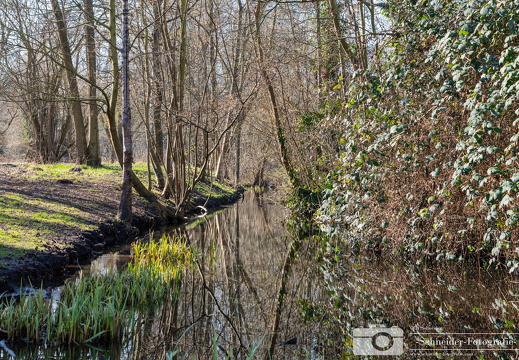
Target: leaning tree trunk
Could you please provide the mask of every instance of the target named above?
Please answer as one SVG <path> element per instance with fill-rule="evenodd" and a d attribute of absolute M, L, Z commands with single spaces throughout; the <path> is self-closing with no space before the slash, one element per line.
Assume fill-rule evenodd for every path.
<path fill-rule="evenodd" d="M 263 9 L 266 4 L 258 3 L 256 8 L 255 15 L 256 44 L 257 48 L 257 54 L 259 65 L 261 75 L 265 83 L 272 108 L 274 124 L 274 129 L 277 136 L 279 150 L 282 164 L 293 186 L 297 188 L 299 182 L 294 169 L 291 163 L 283 127 L 281 123 L 281 116 L 278 102 L 273 83 L 267 68 L 266 67 L 265 58 L 261 36 L 261 18 L 263 14 Z"/>
<path fill-rule="evenodd" d="M 331 15 L 333 23 L 337 38 L 342 49 L 348 57 L 351 63 L 355 67 L 359 67 L 359 61 L 352 49 L 350 45 L 342 34 L 342 28 L 340 24 L 340 19 L 338 6 L 336 0 L 327 0 L 327 4 L 330 10 Z"/>

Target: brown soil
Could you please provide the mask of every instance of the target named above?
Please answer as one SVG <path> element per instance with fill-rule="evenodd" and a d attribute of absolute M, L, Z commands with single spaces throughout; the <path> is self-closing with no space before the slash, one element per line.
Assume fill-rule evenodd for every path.
<path fill-rule="evenodd" d="M 79 176 L 72 180 L 64 179 L 40 179 L 32 180 L 24 174 L 26 165 L 0 164 L 0 194 L 11 193 L 27 195 L 37 198 L 44 203 L 48 201 L 56 203 L 71 204 L 82 212 L 82 217 L 87 224 L 95 225 L 96 230 L 85 231 L 81 229 L 58 225 L 60 235 L 47 239 L 41 249 L 27 252 L 18 258 L 0 258 L 6 266 L 0 267 L 0 294 L 17 292 L 21 283 L 39 287 L 42 281 L 45 287 L 60 284 L 71 272 L 74 265 L 87 263 L 109 249 L 113 245 L 131 240 L 143 233 L 147 233 L 149 229 L 163 225 L 160 218 L 149 209 L 144 201 L 135 195 L 133 200 L 134 220 L 131 228 L 115 220 L 119 203 L 120 189 L 118 177 L 101 181 Z M 208 204 L 214 206 L 235 201 L 241 196 L 241 191 L 218 202 Z"/>

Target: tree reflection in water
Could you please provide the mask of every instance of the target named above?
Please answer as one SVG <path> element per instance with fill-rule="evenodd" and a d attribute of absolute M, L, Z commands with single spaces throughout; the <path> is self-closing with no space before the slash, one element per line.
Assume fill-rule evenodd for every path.
<path fill-rule="evenodd" d="M 216 351 L 219 358 L 246 358 L 255 346 L 260 344 L 254 358 L 271 358 L 325 358 L 325 350 L 322 344 L 326 335 L 319 321 L 303 322 L 301 314 L 301 303 L 310 304 L 324 303 L 327 294 L 319 287 L 320 280 L 318 263 L 315 259 L 315 248 L 318 244 L 314 241 L 303 242 L 286 229 L 287 213 L 283 207 L 269 203 L 259 194 L 249 191 L 242 202 L 231 208 L 219 213 L 191 230 L 178 229 L 176 235 L 189 236 L 190 242 L 194 244 L 199 254 L 197 266 L 185 275 L 178 309 L 179 317 L 179 332 L 187 328 L 177 346 L 183 357 L 202 359 L 211 358 Z M 280 345 L 281 341 L 298 336 L 298 343 L 293 345 Z"/>
<path fill-rule="evenodd" d="M 253 358 L 268 358 L 279 359 L 307 358 L 318 359 L 336 358 L 334 347 L 324 344 L 338 343 L 334 334 L 328 334 L 324 317 L 317 311 L 304 321 L 300 310 L 304 307 L 313 309 L 318 304 L 327 304 L 328 294 L 321 287 L 322 279 L 315 253 L 319 245 L 317 241 L 302 241 L 286 229 L 287 212 L 283 206 L 272 203 L 258 193 L 247 192 L 243 200 L 234 206 L 206 217 L 194 225 L 171 230 L 171 235 L 184 237 L 195 248 L 198 255 L 196 265 L 184 271 L 178 301 L 164 306 L 154 315 L 141 313 L 136 321 L 138 331 L 130 333 L 123 344 L 101 345 L 94 347 L 75 346 L 69 347 L 13 347 L 19 358 L 98 359 L 102 355 L 109 359 L 166 359 L 167 352 L 176 351 L 176 359 L 191 359 L 228 358 L 246 359 L 254 348 L 259 346 Z M 90 271 L 102 273 L 110 266 L 121 267 L 121 262 L 112 254 L 91 266 Z M 297 344 L 279 345 L 283 341 L 297 336 Z"/>
<path fill-rule="evenodd" d="M 316 236 L 298 219 L 289 219 L 284 207 L 270 203 L 262 195 L 247 191 L 244 200 L 234 206 L 205 217 L 197 223 L 170 231 L 172 235 L 184 237 L 196 249 L 197 263 L 184 271 L 178 301 L 164 305 L 157 313 L 140 313 L 135 320 L 136 328 L 122 344 L 61 347 L 8 345 L 22 359 L 99 359 L 102 354 L 108 359 L 162 360 L 167 358 L 167 353 L 176 350 L 176 359 L 246 359 L 259 343 L 254 359 L 327 359 L 348 358 L 352 351 L 352 329 L 372 324 L 400 326 L 404 331 L 404 358 L 422 358 L 410 352 L 428 332 L 480 332 L 517 333 L 519 291 L 517 279 L 505 272 L 489 271 L 466 262 L 442 263 L 438 265 L 407 263 L 400 258 L 384 258 L 353 253 L 345 248 L 342 242 L 326 243 L 322 237 Z M 103 273 L 108 266 L 123 267 L 122 256 L 109 255 L 91 267 L 91 271 Z M 497 352 L 474 353 L 487 358 L 495 358 Z M 8 353 L 0 346 L 0 359 L 10 359 Z M 516 353 L 508 351 L 503 358 L 513 358 Z"/>
<path fill-rule="evenodd" d="M 339 325 L 344 339 L 348 339 L 348 351 L 351 352 L 353 339 L 351 335 L 354 329 L 376 325 L 385 327 L 398 326 L 404 330 L 404 358 L 410 359 L 441 356 L 445 358 L 517 359 L 519 351 L 519 331 L 517 327 L 519 319 L 519 283 L 516 277 L 501 269 L 488 270 L 474 261 L 426 262 L 404 261 L 401 256 L 387 257 L 354 253 L 337 243 L 329 246 L 323 268 L 327 288 L 332 298 L 334 317 Z M 495 345 L 477 347 L 470 340 L 505 339 L 512 338 L 512 345 L 501 347 L 497 341 Z M 424 346 L 424 342 L 433 340 L 448 343 L 463 342 L 459 345 Z M 426 348 L 424 351 L 411 350 Z M 469 350 L 458 351 L 464 347 Z"/>
<path fill-rule="evenodd" d="M 197 264 L 185 270 L 179 293 L 179 300 L 165 305 L 156 313 L 140 313 L 135 320 L 137 331 L 128 333 L 126 341 L 121 344 L 64 347 L 8 344 L 20 359 L 99 359 L 102 354 L 108 359 L 166 359 L 167 352 L 176 351 L 175 359 L 246 359 L 259 344 L 254 359 L 326 359 L 347 358 L 352 351 L 352 332 L 354 328 L 377 324 L 387 326 L 395 325 L 404 329 L 405 358 L 422 358 L 408 351 L 426 337 L 425 332 L 478 332 L 517 333 L 519 291 L 515 277 L 503 272 L 486 270 L 466 262 L 443 263 L 435 266 L 424 264 L 407 264 L 400 258 L 381 258 L 377 256 L 362 256 L 347 250 L 341 242 L 331 243 L 311 234 L 301 221 L 287 218 L 288 214 L 283 207 L 268 202 L 259 194 L 249 191 L 243 201 L 232 207 L 208 216 L 195 224 L 172 230 L 172 235 L 184 237 L 197 250 Z M 102 273 L 109 267 L 122 268 L 129 257 L 124 250 L 120 256 L 108 255 L 92 265 L 90 271 Z M 495 358 L 498 352 L 488 351 L 475 354 L 484 358 Z M 0 346 L 0 359 L 10 359 L 8 352 Z M 501 358 L 513 358 L 516 353 L 508 351 Z M 471 357 L 466 352 L 463 358 Z M 289 344 L 281 345 L 287 339 Z"/>

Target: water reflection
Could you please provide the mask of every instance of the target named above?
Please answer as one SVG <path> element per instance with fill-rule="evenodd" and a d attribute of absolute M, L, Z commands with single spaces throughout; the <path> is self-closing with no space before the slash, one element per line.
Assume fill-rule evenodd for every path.
<path fill-rule="evenodd" d="M 325 345 L 336 338 L 323 330 L 327 320 L 316 312 L 303 318 L 300 309 L 305 308 L 308 313 L 317 304 L 324 304 L 328 295 L 320 286 L 321 278 L 318 263 L 315 259 L 316 241 L 302 241 L 286 229 L 287 212 L 284 207 L 271 202 L 259 194 L 248 192 L 242 201 L 234 206 L 198 221 L 196 225 L 172 230 L 172 235 L 181 236 L 194 246 L 198 255 L 196 264 L 184 273 L 178 302 L 167 304 L 155 314 L 140 314 L 136 322 L 140 331 L 130 334 L 123 344 L 101 345 L 94 347 L 75 346 L 67 347 L 8 345 L 20 358 L 97 359 L 102 355 L 109 359 L 166 359 L 166 355 L 175 352 L 175 359 L 247 358 L 254 352 L 254 358 L 269 358 L 282 359 L 323 359 L 336 358 Z M 102 274 L 112 268 L 120 268 L 128 258 L 127 250 L 123 256 L 107 255 L 95 262 L 88 271 Z M 8 355 L 0 346 L 0 358 L 9 359 Z M 294 338 L 286 345 L 279 345 L 283 341 Z"/>
<path fill-rule="evenodd" d="M 287 214 L 283 207 L 266 203 L 263 197 L 251 192 L 240 204 L 219 214 L 187 232 L 180 230 L 176 234 L 187 236 L 200 254 L 197 264 L 185 278 L 178 308 L 181 337 L 176 346 L 182 357 L 201 359 L 211 358 L 216 352 L 218 358 L 247 358 L 256 347 L 255 358 L 267 358 L 269 351 L 273 358 L 322 358 L 324 354 L 319 354 L 318 346 L 322 341 L 318 323 L 303 323 L 300 311 L 300 302 L 317 303 L 325 299 L 325 295 L 319 285 L 319 269 L 315 260 L 315 241 L 302 242 L 286 229 L 285 219 Z M 282 341 L 297 337 L 297 344 L 279 345 Z"/>
<path fill-rule="evenodd" d="M 99 359 L 102 354 L 108 359 L 148 360 L 167 359 L 167 354 L 175 354 L 175 359 L 247 359 L 253 351 L 255 359 L 336 359 L 353 357 L 353 330 L 376 324 L 380 326 L 398 326 L 404 330 L 402 358 L 418 359 L 442 356 L 447 359 L 488 358 L 514 358 L 515 352 L 506 349 L 518 348 L 516 339 L 519 305 L 519 281 L 505 271 L 489 271 L 470 263 L 410 264 L 396 258 L 361 255 L 350 252 L 340 243 L 326 243 L 318 236 L 314 236 L 297 220 L 288 220 L 286 210 L 258 194 L 249 191 L 239 204 L 201 219 L 195 224 L 172 230 L 173 235 L 184 237 L 197 250 L 197 263 L 184 272 L 178 301 L 167 304 L 156 313 L 141 313 L 135 320 L 137 331 L 130 333 L 122 343 L 91 346 L 30 346 L 18 344 L 4 344 L 17 354 L 17 359 Z M 485 340 L 481 333 L 508 334 L 511 342 L 500 350 L 496 344 L 486 344 L 491 350 L 458 352 L 456 346 L 435 347 L 424 345 L 423 340 L 455 340 L 462 336 L 451 333 L 470 333 Z M 111 268 L 121 269 L 129 259 L 128 248 L 119 255 L 106 255 L 93 264 L 89 271 L 102 273 Z M 12 359 L 8 351 L 0 345 L 0 359 Z M 429 350 L 411 351 L 424 346 Z"/>
<path fill-rule="evenodd" d="M 484 359 L 516 359 L 519 347 L 519 331 L 517 327 L 519 319 L 519 280 L 503 270 L 487 270 L 475 264 L 463 262 L 424 264 L 406 263 L 400 258 L 385 258 L 362 256 L 348 252 L 339 245 L 329 246 L 323 273 L 332 298 L 334 317 L 340 325 L 351 354 L 355 340 L 351 335 L 354 328 L 366 328 L 373 325 L 386 327 L 397 326 L 404 330 L 404 358 L 416 359 L 428 356 L 453 359 L 479 358 Z"/>

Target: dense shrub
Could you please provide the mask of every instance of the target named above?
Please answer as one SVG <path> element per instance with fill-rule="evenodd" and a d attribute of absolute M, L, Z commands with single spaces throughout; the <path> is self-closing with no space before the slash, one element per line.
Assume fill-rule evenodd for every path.
<path fill-rule="evenodd" d="M 512 259 L 519 253 L 518 204 L 519 165 L 517 144 L 519 137 L 519 41 L 518 37 L 519 1 L 502 0 L 480 1 L 404 1 L 392 2 L 388 15 L 393 24 L 393 38 L 377 56 L 369 72 L 357 75 L 349 90 L 343 111 L 335 120 L 343 129 L 342 142 L 345 147 L 336 171 L 330 175 L 331 189 L 326 190 L 326 198 L 317 216 L 327 232 L 341 234 L 350 244 L 424 254 L 454 259 L 471 253 L 489 255 L 495 258 L 505 254 L 510 260 L 509 265 L 515 268 L 517 263 Z"/>

